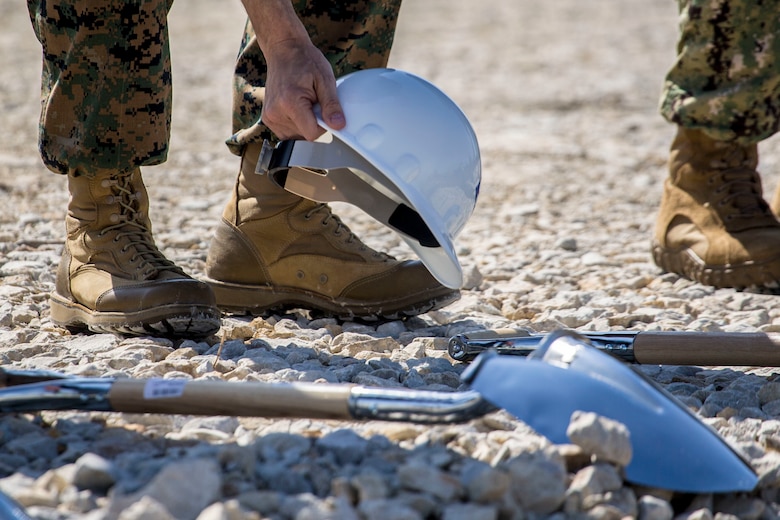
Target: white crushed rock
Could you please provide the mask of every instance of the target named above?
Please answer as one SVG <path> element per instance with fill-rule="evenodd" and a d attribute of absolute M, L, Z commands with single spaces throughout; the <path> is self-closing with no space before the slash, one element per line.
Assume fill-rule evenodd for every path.
<path fill-rule="evenodd" d="M 406 0 L 391 65 L 425 76 L 450 94 L 473 122 L 483 153 L 483 183 L 476 211 L 457 242 L 466 280 L 462 299 L 447 308 L 417 318 L 386 323 L 341 322 L 297 312 L 260 318 L 226 317 L 221 332 L 208 340 L 125 339 L 107 335 L 72 335 L 50 324 L 47 297 L 52 288 L 64 236 L 65 180 L 47 173 L 36 158 L 40 50 L 22 3 L 0 0 L 0 40 L 9 51 L 0 55 L 0 91 L 4 128 L 0 159 L 0 366 L 52 370 L 88 377 L 153 377 L 242 381 L 310 381 L 451 392 L 465 389 L 459 378 L 465 366 L 447 358 L 447 340 L 454 334 L 482 328 L 521 327 L 541 332 L 566 327 L 584 330 L 780 331 L 777 295 L 711 289 L 656 270 L 648 250 L 672 131 L 655 112 L 662 76 L 673 57 L 676 23 L 675 3 L 639 1 L 473 2 L 462 0 Z M 523 518 L 768 519 L 780 516 L 780 386 L 775 368 L 642 366 L 642 370 L 743 451 L 760 477 L 756 492 L 690 496 L 638 486 L 624 480 L 620 469 L 631 456 L 630 431 L 585 413 L 572 422 L 572 444 L 554 445 L 501 409 L 465 424 L 429 426 L 399 423 L 68 412 L 0 416 L 0 488 L 38 519 L 231 519 L 519 519 Z M 239 163 L 221 144 L 229 129 L 231 63 L 244 19 L 238 1 L 214 10 L 210 0 L 188 0 L 171 13 L 176 100 L 170 161 L 146 172 L 157 240 L 167 254 L 195 275 L 202 274 L 209 240 Z M 337 204 L 337 211 L 367 243 L 401 257 L 411 255 L 403 242 L 353 208 Z M 769 143 L 762 147 L 762 171 L 777 171 L 780 159 Z M 777 181 L 768 175 L 764 186 L 770 194 Z"/>

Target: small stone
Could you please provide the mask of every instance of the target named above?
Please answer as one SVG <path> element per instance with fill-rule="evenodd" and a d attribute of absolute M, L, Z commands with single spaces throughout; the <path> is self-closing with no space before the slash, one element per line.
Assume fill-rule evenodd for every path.
<path fill-rule="evenodd" d="M 574 329 L 579 328 L 591 322 L 600 312 L 587 306 L 582 306 L 575 309 L 563 309 L 554 311 L 549 314 L 549 317 L 559 322 L 568 328 Z"/>
<path fill-rule="evenodd" d="M 337 498 L 329 498 L 325 500 L 318 501 L 305 507 L 295 515 L 295 520 L 359 520 L 358 514 L 349 502 L 343 499 Z"/>
<path fill-rule="evenodd" d="M 566 432 L 571 442 L 579 446 L 587 453 L 594 455 L 601 460 L 615 463 L 621 466 L 626 466 L 630 463 L 633 453 L 628 429 L 622 423 L 603 417 L 591 412 L 574 411 Z"/>
<path fill-rule="evenodd" d="M 391 338 L 376 338 L 368 334 L 357 332 L 351 332 L 346 330 L 332 339 L 328 347 L 332 354 L 350 355 L 360 351 L 366 351 L 383 352 L 396 341 Z"/>
<path fill-rule="evenodd" d="M 370 374 L 365 373 L 361 373 L 356 375 L 351 379 L 354 384 L 370 387 L 387 388 L 398 388 L 403 386 L 403 384 L 396 380 L 392 379 L 387 379 Z"/>
<path fill-rule="evenodd" d="M 128 504 L 128 507 L 119 512 L 116 520 L 146 520 L 150 519 L 161 520 L 176 520 L 166 508 L 165 506 L 153 498 L 145 496 L 141 496 L 137 502 Z"/>
<path fill-rule="evenodd" d="M 567 237 L 563 237 L 556 242 L 556 247 L 567 251 L 577 251 L 577 242 L 575 238 Z"/>
<path fill-rule="evenodd" d="M 237 418 L 233 417 L 217 416 L 219 417 L 197 417 L 189 420 L 180 427 L 182 431 L 203 429 L 212 430 L 226 434 L 233 434 L 239 426 L 239 422 Z"/>
<path fill-rule="evenodd" d="M 416 438 L 423 433 L 424 429 L 422 426 L 410 424 L 411 423 L 389 423 L 383 425 L 379 431 L 385 438 L 395 443 Z"/>
<path fill-rule="evenodd" d="M 503 495 L 509 487 L 511 480 L 508 474 L 497 469 L 486 466 L 471 476 L 465 484 L 468 494 L 470 500 L 479 503 L 488 503 L 498 501 Z"/>
<path fill-rule="evenodd" d="M 464 270 L 463 276 L 462 289 L 469 290 L 475 290 L 480 287 L 484 280 L 484 276 L 480 271 L 477 266 L 473 265 Z"/>
<path fill-rule="evenodd" d="M 73 484 L 80 489 L 86 489 L 99 491 L 106 490 L 115 484 L 114 465 L 106 459 L 94 453 L 86 453 L 75 462 L 75 471 L 73 477 Z"/>
<path fill-rule="evenodd" d="M 606 257 L 599 253 L 593 252 L 588 252 L 583 254 L 580 260 L 583 265 L 587 266 L 591 266 L 608 265 L 609 261 Z"/>
<path fill-rule="evenodd" d="M 521 506 L 536 513 L 549 514 L 556 510 L 565 500 L 567 474 L 563 459 L 552 450 L 540 450 L 523 453 L 507 461 L 504 465 L 511 479 L 511 491 L 513 496 Z"/>
<path fill-rule="evenodd" d="M 256 511 L 265 516 L 270 516 L 278 510 L 281 504 L 281 493 L 274 491 L 262 490 L 264 491 L 249 491 L 239 495 L 237 499 L 242 506 L 248 509 Z"/>
<path fill-rule="evenodd" d="M 767 508 L 765 503 L 759 499 L 750 497 L 734 496 L 727 496 L 718 500 L 716 507 L 718 514 L 731 515 L 741 520 L 758 520 L 763 518 Z"/>
<path fill-rule="evenodd" d="M 666 500 L 650 495 L 644 495 L 638 499 L 638 510 L 639 518 L 646 520 L 671 520 L 674 516 L 674 511 L 670 503 Z"/>
<path fill-rule="evenodd" d="M 215 502 L 207 507 L 197 516 L 196 520 L 238 520 L 244 517 L 242 514 L 241 509 L 237 502 L 232 501 L 228 503 Z"/>
<path fill-rule="evenodd" d="M 757 394 L 759 402 L 762 406 L 768 403 L 773 401 L 780 400 L 780 383 L 776 382 L 768 382 L 761 387 Z"/>
<path fill-rule="evenodd" d="M 424 518 L 429 518 L 439 510 L 439 504 L 436 498 L 431 495 L 422 493 L 400 490 L 394 498 L 392 499 L 403 505 L 410 508 L 415 511 Z"/>
<path fill-rule="evenodd" d="M 109 514 L 116 515 L 128 509 L 134 504 L 145 498 L 155 501 L 163 507 L 172 517 L 177 519 L 194 518 L 208 505 L 219 497 L 221 485 L 221 470 L 215 461 L 208 459 L 193 459 L 172 462 L 164 466 L 146 485 L 136 492 L 129 495 L 113 496 L 109 506 Z M 153 515 L 146 518 L 158 518 Z M 145 518 L 140 516 L 131 518 Z"/>
<path fill-rule="evenodd" d="M 204 354 L 208 356 L 215 356 L 219 354 L 219 359 L 223 360 L 228 359 L 235 359 L 245 354 L 247 350 L 243 340 L 235 339 L 214 345 Z"/>
<path fill-rule="evenodd" d="M 581 447 L 574 444 L 560 444 L 553 447 L 563 459 L 569 472 L 574 473 L 591 464 L 591 454 L 585 453 Z"/>
<path fill-rule="evenodd" d="M 284 464 L 292 463 L 301 458 L 305 453 L 311 449 L 312 443 L 310 439 L 296 435 L 285 433 L 266 433 L 259 438 L 255 446 L 256 452 L 261 459 L 270 462 L 280 462 Z"/>
<path fill-rule="evenodd" d="M 258 372 L 267 371 L 278 371 L 283 369 L 290 368 L 290 364 L 283 358 L 263 348 L 251 349 L 244 354 L 245 357 L 238 362 Z"/>
<path fill-rule="evenodd" d="M 23 325 L 30 324 L 34 320 L 39 319 L 39 312 L 33 307 L 29 305 L 17 305 L 11 313 L 11 318 L 13 323 Z"/>
<path fill-rule="evenodd" d="M 390 494 L 390 489 L 382 476 L 374 473 L 361 473 L 350 480 L 351 485 L 357 490 L 359 503 L 360 502 L 387 498 Z"/>
<path fill-rule="evenodd" d="M 499 512 L 497 506 L 472 504 L 450 504 L 445 507 L 441 520 L 497 520 Z"/>
<path fill-rule="evenodd" d="M 339 464 L 359 463 L 367 451 L 368 441 L 350 429 L 339 429 L 325 435 L 315 442 L 315 446 L 320 453 L 332 453 L 335 457 Z"/>
<path fill-rule="evenodd" d="M 462 488 L 457 479 L 450 475 L 434 467 L 413 462 L 404 465 L 398 468 L 398 476 L 400 485 L 406 489 L 428 493 L 445 501 L 450 501 L 461 494 Z"/>
<path fill-rule="evenodd" d="M 32 432 L 12 439 L 2 448 L 9 453 L 22 456 L 30 460 L 41 458 L 49 460 L 54 459 L 58 454 L 58 445 L 57 440 L 40 432 Z"/>
<path fill-rule="evenodd" d="M 712 512 L 706 508 L 701 508 L 675 516 L 675 520 L 713 520 L 714 517 Z M 738 520 L 728 515 L 726 516 L 722 517 L 718 516 L 719 520 Z"/>
<path fill-rule="evenodd" d="M 397 338 L 406 331 L 406 325 L 401 321 L 390 321 L 379 325 L 376 330 L 377 334 L 381 336 L 385 336 L 393 338 Z"/>
<path fill-rule="evenodd" d="M 581 496 L 600 495 L 610 491 L 614 491 L 620 489 L 623 484 L 622 479 L 615 468 L 611 465 L 600 463 L 584 468 L 576 473 L 567 491 L 567 494 L 577 494 Z"/>
<path fill-rule="evenodd" d="M 372 519 L 393 520 L 423 520 L 423 516 L 419 512 L 397 499 L 382 499 L 380 500 L 370 500 L 359 504 L 358 509 L 362 518 Z"/>
<path fill-rule="evenodd" d="M 8 261 L 0 266 L 0 277 L 12 276 L 29 273 L 35 273 L 48 268 L 43 262 L 29 261 L 20 261 Z"/>
<path fill-rule="evenodd" d="M 614 491 L 609 491 L 603 494 L 595 494 L 582 497 L 582 506 L 592 515 L 593 510 L 599 507 L 604 507 L 613 514 L 612 512 L 617 512 L 617 518 L 621 519 L 626 518 L 636 518 L 638 510 L 636 496 L 631 488 L 621 488 Z M 599 515 L 595 517 L 601 518 Z"/>
<path fill-rule="evenodd" d="M 413 340 L 407 345 L 401 351 L 407 355 L 411 358 L 415 358 L 419 359 L 425 356 L 426 347 L 426 343 L 418 338 Z"/>

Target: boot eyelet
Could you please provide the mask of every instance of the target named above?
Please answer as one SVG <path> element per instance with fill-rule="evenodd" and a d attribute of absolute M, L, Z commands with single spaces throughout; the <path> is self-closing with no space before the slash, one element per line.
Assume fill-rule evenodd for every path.
<path fill-rule="evenodd" d="M 320 284 L 325 285 L 328 281 L 328 276 L 324 273 L 320 275 L 319 280 Z"/>
<path fill-rule="evenodd" d="M 296 273 L 296 277 L 301 280 L 305 279 L 305 275 L 304 271 L 300 270 L 299 269 Z"/>

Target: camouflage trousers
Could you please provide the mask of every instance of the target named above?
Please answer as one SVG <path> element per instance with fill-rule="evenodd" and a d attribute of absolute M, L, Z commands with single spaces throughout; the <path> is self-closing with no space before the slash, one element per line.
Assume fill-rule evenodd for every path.
<path fill-rule="evenodd" d="M 123 171 L 164 162 L 167 157 L 170 133 L 172 98 L 172 81 L 167 16 L 174 0 L 27 0 L 30 18 L 43 50 L 42 103 L 39 130 L 39 147 L 44 164 L 55 173 L 96 174 L 102 170 Z M 331 63 L 337 76 L 359 69 L 385 66 L 389 57 L 401 0 L 365 1 L 356 0 L 328 3 L 311 0 L 293 0 L 294 5 L 312 40 Z M 233 135 L 226 141 L 231 150 L 238 155 L 247 143 L 271 136 L 271 132 L 260 122 L 264 93 L 266 65 L 251 25 L 247 23 L 235 68 L 233 116 Z"/>
<path fill-rule="evenodd" d="M 660 112 L 669 121 L 684 127 L 703 130 L 713 138 L 749 144 L 763 140 L 777 132 L 780 121 L 780 14 L 780 2 L 773 0 L 758 2 L 750 0 L 679 0 L 680 27 L 676 61 L 666 76 L 660 102 Z"/>

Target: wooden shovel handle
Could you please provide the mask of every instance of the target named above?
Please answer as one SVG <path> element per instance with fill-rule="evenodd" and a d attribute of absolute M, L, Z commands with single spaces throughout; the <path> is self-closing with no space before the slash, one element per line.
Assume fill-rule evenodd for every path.
<path fill-rule="evenodd" d="M 202 381 L 167 379 L 134 380 L 129 379 L 118 379 L 112 385 L 108 396 L 114 412 L 144 413 L 272 417 L 297 417 L 347 420 L 352 419 L 349 407 L 349 401 L 353 385 L 341 384 L 243 382 L 239 383 L 212 380 Z"/>
<path fill-rule="evenodd" d="M 634 354 L 637 362 L 643 364 L 737 366 L 780 366 L 780 333 L 742 332 L 682 332 L 660 331 L 654 332 L 646 331 L 637 334 L 633 342 Z"/>

